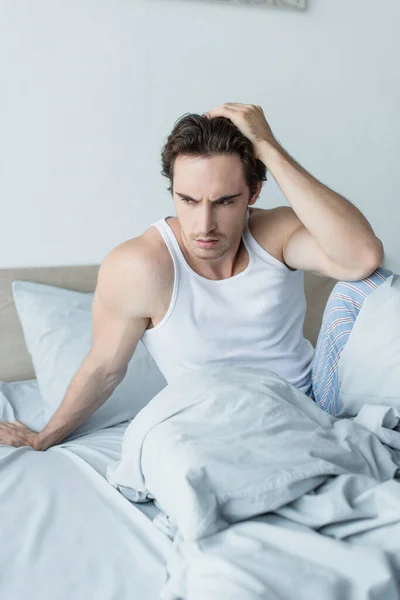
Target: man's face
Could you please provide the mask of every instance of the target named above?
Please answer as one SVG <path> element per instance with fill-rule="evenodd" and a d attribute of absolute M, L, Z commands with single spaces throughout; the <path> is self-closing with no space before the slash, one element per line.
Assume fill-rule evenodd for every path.
<path fill-rule="evenodd" d="M 240 158 L 237 154 L 221 154 L 209 158 L 181 155 L 177 157 L 174 167 L 173 194 L 176 211 L 180 224 L 182 236 L 186 245 L 197 258 L 208 260 L 223 257 L 240 238 L 244 227 L 248 204 L 253 204 L 258 196 L 259 190 L 249 200 L 249 191 L 244 177 L 243 168 Z"/>

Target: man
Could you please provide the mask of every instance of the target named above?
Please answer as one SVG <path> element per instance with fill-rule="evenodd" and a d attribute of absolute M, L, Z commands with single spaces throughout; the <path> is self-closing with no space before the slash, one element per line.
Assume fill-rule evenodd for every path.
<path fill-rule="evenodd" d="M 276 141 L 260 106 L 226 103 L 203 115 L 186 115 L 177 122 L 162 152 L 163 172 L 170 180 L 177 217 L 160 220 L 141 235 L 125 242 L 112 250 L 101 263 L 93 305 L 93 345 L 71 383 L 62 404 L 41 433 L 33 432 L 20 423 L 0 424 L 0 442 L 16 446 L 29 445 L 40 451 L 61 441 L 92 414 L 110 395 L 123 378 L 138 341 L 142 340 L 169 381 L 186 370 L 214 364 L 246 365 L 273 370 L 310 395 L 325 409 L 326 394 L 332 387 L 332 368 L 327 380 L 312 373 L 313 349 L 302 333 L 305 308 L 302 271 L 308 270 L 355 284 L 349 287 L 362 297 L 377 287 L 387 276 L 383 270 L 376 271 L 383 258 L 383 247 L 366 219 L 355 206 L 308 174 Z M 267 210 L 253 208 L 269 169 L 290 205 Z M 321 390 L 323 401 L 316 398 L 314 391 L 324 383 L 326 389 Z M 342 294 L 351 307 L 363 305 Z M 352 316 L 345 315 L 344 322 L 354 322 L 357 315 L 354 310 Z M 325 357 L 335 363 L 340 349 L 335 352 Z"/>

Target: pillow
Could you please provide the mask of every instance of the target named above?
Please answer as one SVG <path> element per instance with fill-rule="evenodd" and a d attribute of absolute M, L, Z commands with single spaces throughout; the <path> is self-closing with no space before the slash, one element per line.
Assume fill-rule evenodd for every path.
<path fill-rule="evenodd" d="M 340 411 L 337 417 L 351 417 L 357 415 L 363 405 L 376 404 L 394 407 L 400 409 L 400 275 L 393 274 L 364 300 L 364 304 L 356 320 L 352 331 L 341 355 L 338 367 L 339 389 L 339 401 Z"/>
<path fill-rule="evenodd" d="M 38 385 L 36 379 L 15 381 L 10 382 L 0 381 L 0 422 L 11 422 L 15 420 L 19 420 L 28 427 L 35 431 L 41 430 L 44 425 L 44 408 Z"/>
<path fill-rule="evenodd" d="M 12 284 L 13 296 L 29 353 L 31 357 L 44 406 L 45 417 L 47 422 L 60 405 L 70 383 L 91 347 L 92 333 L 92 311 L 93 293 L 84 293 L 33 282 L 15 280 Z M 74 432 L 75 435 L 110 426 L 132 419 L 157 393 L 166 386 L 166 380 L 145 347 L 140 341 L 129 364 L 126 375 L 107 401 Z"/>

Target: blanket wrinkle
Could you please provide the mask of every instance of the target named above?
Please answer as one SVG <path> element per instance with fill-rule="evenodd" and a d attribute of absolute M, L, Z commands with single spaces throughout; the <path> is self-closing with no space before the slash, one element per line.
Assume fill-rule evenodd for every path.
<path fill-rule="evenodd" d="M 163 389 L 130 424 L 124 437 L 120 462 L 109 467 L 106 477 L 120 492 L 135 502 L 155 498 L 162 514 L 153 521 L 174 540 L 174 550 L 167 565 L 168 577 L 163 593 L 165 600 L 221 600 L 265 598 L 265 590 L 282 590 L 281 599 L 298 600 L 314 597 L 355 600 L 378 599 L 377 590 L 384 590 L 385 600 L 400 600 L 397 587 L 392 583 L 400 578 L 398 564 L 389 557 L 400 552 L 400 484 L 395 478 L 399 471 L 399 413 L 387 407 L 366 407 L 356 419 L 337 419 L 324 412 L 306 395 L 271 371 L 254 372 L 250 369 L 222 369 L 218 367 L 186 374 Z M 237 549 L 234 542 L 238 531 L 250 545 L 259 538 L 258 550 L 249 562 L 243 550 Z M 305 572 L 319 570 L 322 575 L 313 588 Z M 268 520 L 273 515 L 280 523 L 272 537 Z M 283 573 L 289 569 L 293 586 L 283 579 Z M 224 577 L 217 577 L 217 564 Z M 277 566 L 273 570 L 265 566 L 273 563 Z M 328 550 L 337 558 L 329 560 Z M 365 574 L 365 565 L 374 570 Z M 281 545 L 285 538 L 291 545 Z M 348 566 L 354 561 L 353 573 Z"/>

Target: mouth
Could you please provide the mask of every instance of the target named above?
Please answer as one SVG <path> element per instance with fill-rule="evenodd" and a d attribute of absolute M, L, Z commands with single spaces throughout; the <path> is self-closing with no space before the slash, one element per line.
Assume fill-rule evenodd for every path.
<path fill-rule="evenodd" d="M 218 243 L 219 240 L 213 239 L 208 240 L 202 239 L 199 239 L 195 240 L 197 245 L 200 247 L 205 248 L 210 248 L 214 246 Z"/>

